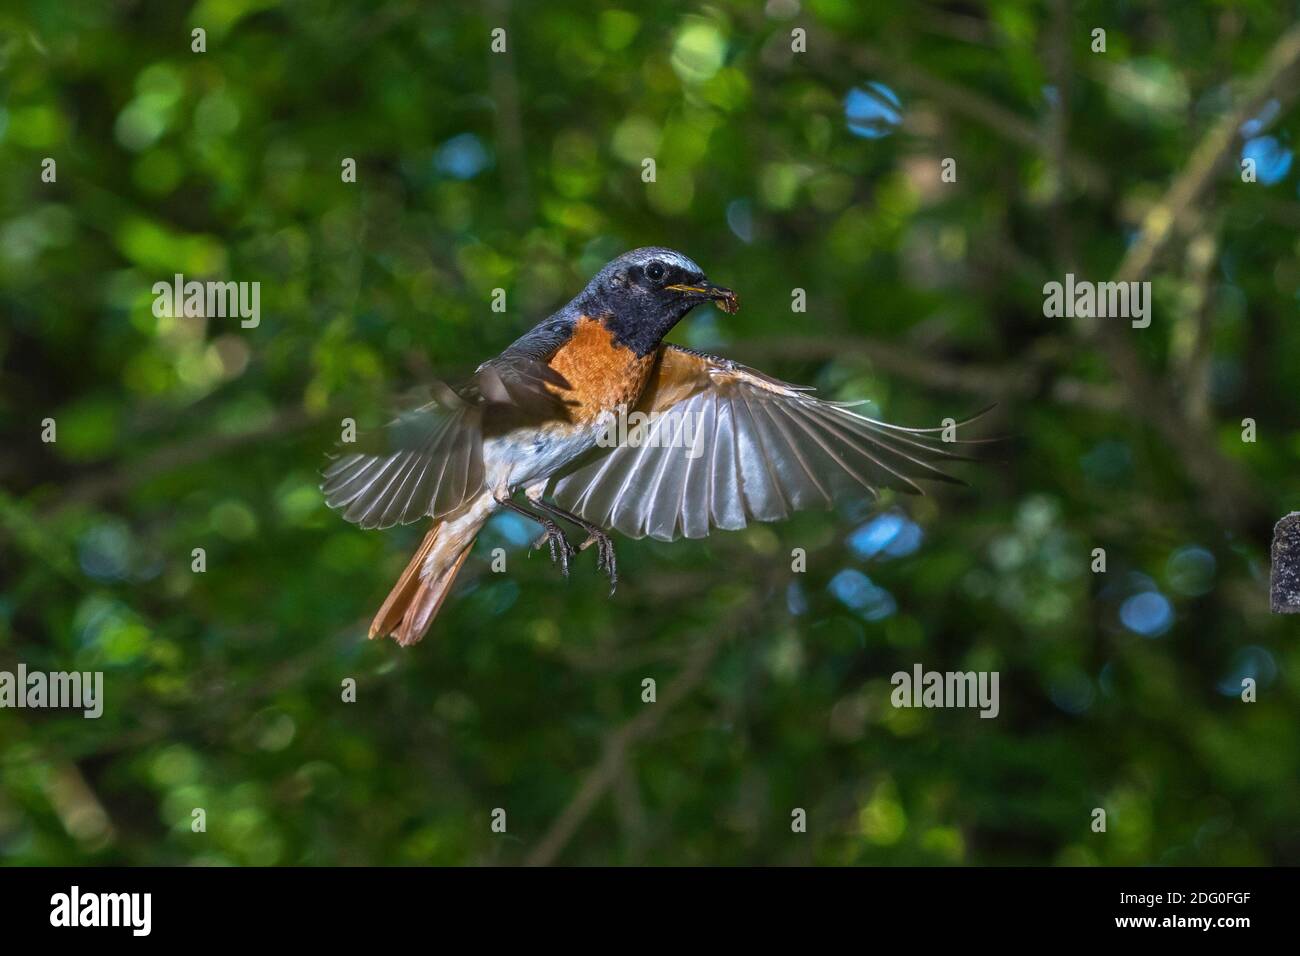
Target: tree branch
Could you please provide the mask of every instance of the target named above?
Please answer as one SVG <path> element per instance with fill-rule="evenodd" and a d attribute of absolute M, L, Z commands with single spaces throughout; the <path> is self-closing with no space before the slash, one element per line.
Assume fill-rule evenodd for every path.
<path fill-rule="evenodd" d="M 659 696 L 655 704 L 649 705 L 639 714 L 608 735 L 600 759 L 590 768 L 581 784 L 568 804 L 524 861 L 530 866 L 546 866 L 553 863 L 600 800 L 617 780 L 629 752 L 636 743 L 652 735 L 675 707 L 701 684 L 707 676 L 709 667 L 731 628 L 720 626 L 696 644 L 683 669 Z"/>
<path fill-rule="evenodd" d="M 1270 51 L 1263 65 L 1246 86 L 1247 92 L 1234 109 L 1224 114 L 1199 143 L 1182 171 L 1159 202 L 1147 213 L 1138 239 L 1130 246 L 1115 275 L 1116 281 L 1140 281 L 1148 275 L 1155 261 L 1175 233 L 1182 231 L 1198 208 L 1199 200 L 1238 139 L 1241 126 L 1259 112 L 1270 98 L 1277 98 L 1283 112 L 1300 91 L 1300 27 L 1299 23 L 1284 34 Z"/>
<path fill-rule="evenodd" d="M 52 507 L 47 516 L 53 517 L 75 506 L 96 504 L 107 498 L 125 491 L 158 475 L 205 461 L 252 443 L 307 427 L 320 419 L 300 408 L 289 408 L 280 412 L 267 424 L 259 428 L 233 434 L 209 434 L 163 447 L 127 466 L 87 476 L 71 484 L 62 498 Z"/>
<path fill-rule="evenodd" d="M 1241 125 L 1259 112 L 1269 97 L 1276 97 L 1284 110 L 1300 89 L 1300 23 L 1282 35 L 1265 59 L 1263 66 L 1247 84 L 1247 93 L 1234 109 L 1224 114 L 1203 138 L 1184 168 L 1145 219 L 1140 234 L 1116 269 L 1115 281 L 1144 281 L 1173 236 L 1194 220 L 1206 189 L 1238 139 Z M 1130 399 L 1130 404 L 1154 426 L 1183 461 L 1187 474 L 1204 496 L 1210 513 L 1228 528 L 1242 528 L 1258 505 L 1258 494 L 1241 465 L 1221 452 L 1210 430 L 1189 419 L 1167 384 L 1151 376 L 1121 328 L 1113 322 L 1098 323 L 1096 337 Z"/>
<path fill-rule="evenodd" d="M 1107 413 L 1119 412 L 1124 406 L 1123 396 L 1113 387 L 1071 378 L 1054 378 L 1051 373 L 1051 348 L 1041 349 L 1025 361 L 995 366 L 953 362 L 929 357 L 905 346 L 870 338 L 835 338 L 790 336 L 735 343 L 732 349 L 737 355 L 755 363 L 770 359 L 786 359 L 822 361 L 847 358 L 865 360 L 883 371 L 937 389 L 974 395 L 989 399 L 1028 398 L 1043 394 L 1060 403 Z"/>

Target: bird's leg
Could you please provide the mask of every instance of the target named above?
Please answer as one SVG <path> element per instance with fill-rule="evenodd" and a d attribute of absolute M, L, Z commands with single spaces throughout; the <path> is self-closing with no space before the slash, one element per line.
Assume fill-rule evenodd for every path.
<path fill-rule="evenodd" d="M 576 553 L 563 531 L 553 519 L 544 515 L 539 515 L 516 503 L 508 497 L 496 497 L 496 503 L 539 524 L 544 528 L 544 533 L 533 545 L 534 550 L 539 549 L 544 544 L 548 544 L 552 563 L 558 563 L 564 577 L 568 577 L 570 560 Z"/>
<path fill-rule="evenodd" d="M 610 596 L 614 594 L 618 581 L 615 551 L 611 537 L 601 528 L 570 512 L 540 498 L 530 498 L 532 504 L 543 511 L 577 525 L 587 532 L 588 538 L 577 547 L 580 552 L 595 544 L 598 549 L 598 569 L 606 573 L 610 580 Z"/>

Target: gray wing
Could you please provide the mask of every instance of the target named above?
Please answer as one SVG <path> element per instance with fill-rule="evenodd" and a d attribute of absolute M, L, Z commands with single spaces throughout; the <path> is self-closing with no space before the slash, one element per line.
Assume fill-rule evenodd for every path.
<path fill-rule="evenodd" d="M 752 521 L 777 521 L 800 509 L 829 505 L 845 497 L 876 496 L 883 486 L 921 493 L 918 479 L 961 483 L 934 466 L 940 460 L 967 458 L 937 436 L 941 429 L 908 429 L 859 415 L 847 405 L 815 399 L 807 389 L 789 385 L 731 361 L 672 346 L 665 346 L 637 409 L 650 417 L 634 440 L 610 449 L 598 449 L 553 480 L 548 490 L 556 503 L 595 524 L 635 538 L 649 536 L 663 540 L 705 537 L 711 528 L 740 529 Z"/>
<path fill-rule="evenodd" d="M 333 459 L 324 470 L 321 490 L 329 507 L 342 511 L 343 518 L 369 530 L 449 515 L 482 492 L 484 485 L 483 436 L 484 416 L 500 411 L 547 417 L 564 408 L 563 391 L 569 384 L 543 362 L 520 356 L 511 356 L 482 365 L 471 382 L 458 392 L 442 384 L 431 388 L 432 400 L 405 412 L 381 430 L 363 437 L 362 447 Z"/>
<path fill-rule="evenodd" d="M 368 436 L 365 450 L 343 454 L 325 467 L 321 488 L 328 506 L 342 511 L 344 518 L 365 528 L 386 528 L 419 520 L 426 516 L 440 517 L 456 510 L 483 488 L 481 406 L 462 399 L 449 389 L 439 389 L 434 400 L 405 412 L 380 431 Z"/>

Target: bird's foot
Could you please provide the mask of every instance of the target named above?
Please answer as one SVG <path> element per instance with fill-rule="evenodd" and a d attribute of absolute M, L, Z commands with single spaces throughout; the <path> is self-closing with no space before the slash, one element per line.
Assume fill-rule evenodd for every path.
<path fill-rule="evenodd" d="M 570 560 L 577 554 L 567 537 L 556 522 L 548 518 L 537 518 L 544 528 L 544 532 L 532 546 L 534 550 L 540 549 L 543 545 L 548 545 L 552 562 L 559 564 L 562 574 L 567 578 L 569 574 Z"/>
<path fill-rule="evenodd" d="M 615 550 L 611 537 L 604 532 L 594 529 L 589 529 L 589 536 L 579 547 L 579 551 L 584 551 L 593 544 L 597 546 L 598 550 L 597 568 L 608 575 L 610 582 L 610 597 L 614 594 L 617 586 L 618 580 Z"/>

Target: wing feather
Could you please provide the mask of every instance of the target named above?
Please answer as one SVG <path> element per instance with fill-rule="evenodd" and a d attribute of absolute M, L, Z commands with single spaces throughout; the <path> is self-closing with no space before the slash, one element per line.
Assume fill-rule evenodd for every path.
<path fill-rule="evenodd" d="M 383 528 L 410 523 L 427 516 L 438 518 L 455 512 L 481 491 L 484 483 L 483 430 L 485 415 L 520 416 L 544 420 L 564 413 L 567 381 L 543 361 L 525 355 L 509 354 L 480 367 L 473 379 L 458 391 L 436 382 L 429 390 L 431 400 L 401 414 L 381 430 L 363 437 L 363 448 L 340 455 L 323 469 L 321 488 L 328 506 L 341 510 L 345 519 L 366 528 Z"/>
<path fill-rule="evenodd" d="M 790 385 L 725 359 L 673 346 L 662 346 L 654 372 L 636 409 L 652 416 L 652 423 L 636 442 L 595 450 L 554 477 L 548 488 L 556 503 L 589 521 L 633 537 L 649 536 L 664 540 L 705 537 L 712 528 L 740 529 L 752 521 L 778 520 L 801 508 L 827 506 L 852 495 L 877 495 L 883 486 L 922 493 L 918 480 L 958 482 L 935 465 L 938 461 L 970 459 L 960 451 L 972 442 L 939 442 L 938 429 L 899 427 L 858 414 L 849 403 L 820 401 L 806 388 Z M 692 435 L 695 444 L 677 439 Z"/>

